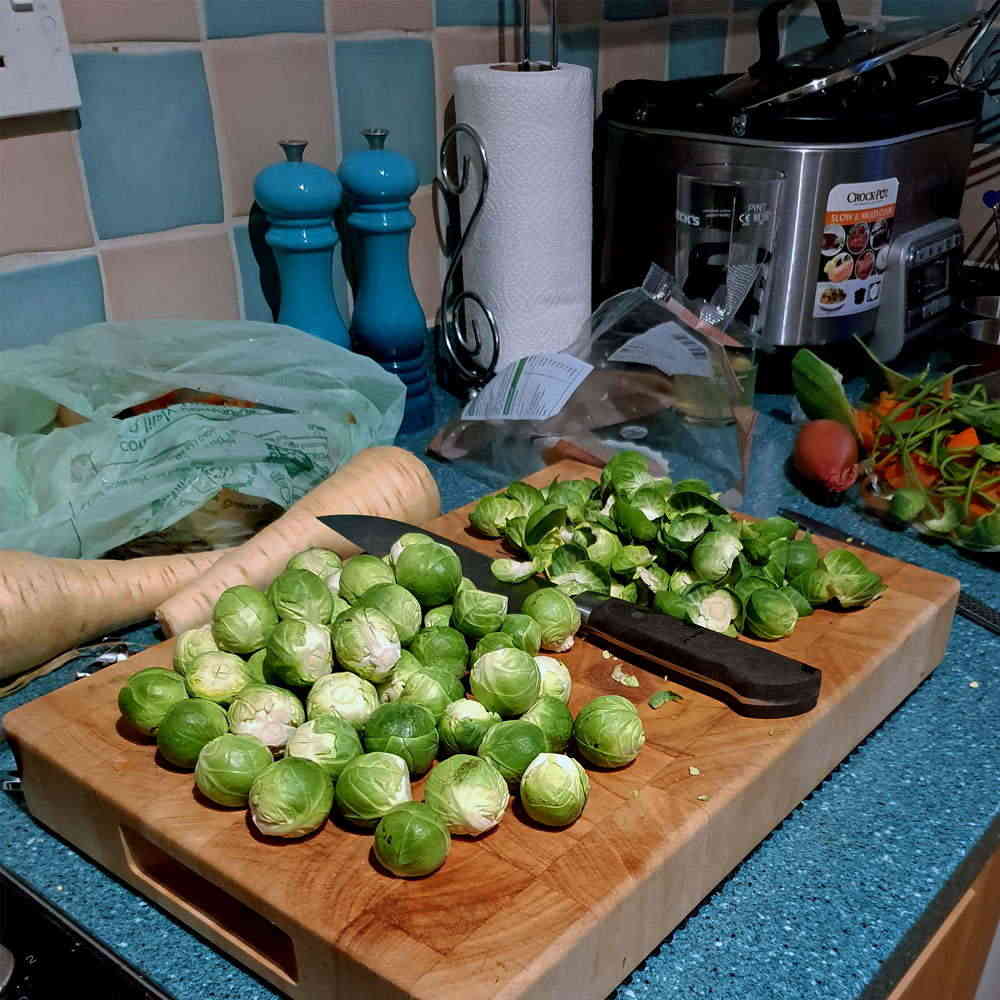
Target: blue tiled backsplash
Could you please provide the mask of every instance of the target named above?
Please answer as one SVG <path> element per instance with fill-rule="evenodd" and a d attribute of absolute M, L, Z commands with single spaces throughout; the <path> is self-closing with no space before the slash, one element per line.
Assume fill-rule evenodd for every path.
<path fill-rule="evenodd" d="M 83 100 L 80 114 L 0 121 L 0 348 L 42 341 L 61 330 L 94 321 L 159 316 L 268 319 L 246 230 L 254 174 L 281 155 L 275 141 L 293 135 L 310 139 L 307 157 L 335 169 L 343 152 L 361 147 L 360 128 L 375 125 L 391 129 L 390 144 L 415 159 L 422 185 L 413 202 L 418 224 L 412 242 L 411 268 L 425 310 L 432 316 L 442 274 L 431 188 L 454 66 L 517 57 L 516 0 L 141 0 L 62 0 Z M 754 18 L 763 0 L 563 0 L 561 8 L 561 58 L 593 68 L 597 93 L 625 76 L 668 77 L 741 70 L 756 57 Z M 959 15 L 975 9 L 976 0 L 843 0 L 847 18 L 871 22 L 883 17 Z M 974 166 L 963 220 L 972 238 L 984 228 L 982 192 L 997 182 L 985 144 Z M 807 6 L 786 21 L 786 46 L 797 49 L 822 33 L 814 7 Z M 546 48 L 547 0 L 532 0 L 537 52 Z M 349 292 L 338 262 L 334 281 L 345 312 Z M 982 138 L 990 140 L 1000 109 L 991 105 Z"/>

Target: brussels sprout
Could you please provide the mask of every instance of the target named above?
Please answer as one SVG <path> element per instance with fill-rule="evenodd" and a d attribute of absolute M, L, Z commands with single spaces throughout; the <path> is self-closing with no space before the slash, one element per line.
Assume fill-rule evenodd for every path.
<path fill-rule="evenodd" d="M 561 753 L 547 752 L 538 755 L 526 769 L 521 779 L 519 794 L 521 804 L 529 818 L 542 825 L 552 827 L 563 827 L 572 823 L 582 814 L 589 795 L 590 785 L 588 775 L 577 761 Z"/>
<path fill-rule="evenodd" d="M 460 680 L 449 670 L 445 667 L 433 665 L 423 665 L 420 670 L 415 672 L 407 679 L 398 702 L 422 706 L 428 710 L 436 720 L 440 718 L 449 703 L 464 696 L 464 689 Z"/>
<path fill-rule="evenodd" d="M 519 508 L 518 516 L 528 517 L 545 504 L 545 496 L 539 489 L 524 482 L 515 482 L 509 486 L 505 492 L 506 497 L 515 502 Z"/>
<path fill-rule="evenodd" d="M 493 765 L 481 758 L 464 754 L 458 754 L 436 764 L 428 777 L 424 789 L 424 802 L 436 812 L 452 834 L 481 835 L 500 824 L 510 799 L 506 781 Z"/>
<path fill-rule="evenodd" d="M 529 595 L 524 601 L 521 611 L 535 620 L 541 627 L 543 649 L 563 653 L 572 647 L 575 636 L 581 625 L 580 613 L 573 601 L 555 588 L 542 588 Z"/>
<path fill-rule="evenodd" d="M 461 564 L 458 556 L 450 547 L 434 542 L 429 544 L 411 545 L 403 550 L 396 563 L 396 581 L 415 596 L 425 609 L 452 602 L 462 578 Z"/>
<path fill-rule="evenodd" d="M 793 539 L 798 530 L 798 526 L 787 518 L 775 516 L 756 522 L 745 521 L 741 523 L 741 540 L 749 558 L 758 563 L 765 562 L 770 557 L 772 544 L 781 539 Z"/>
<path fill-rule="evenodd" d="M 699 489 L 687 489 L 688 484 L 696 485 L 699 481 L 681 481 L 669 497 L 667 501 L 667 517 L 673 519 L 688 514 L 699 514 L 711 517 L 722 517 L 728 514 L 726 508 L 715 500 L 709 491 L 703 492 Z"/>
<path fill-rule="evenodd" d="M 361 730 L 367 720 L 379 705 L 378 695 L 374 686 L 368 681 L 351 672 L 336 672 L 319 679 L 309 691 L 306 703 L 306 716 L 310 719 L 323 715 L 333 713 L 348 721 L 356 730 Z"/>
<path fill-rule="evenodd" d="M 407 681 L 412 674 L 418 672 L 423 668 L 423 664 L 407 650 L 402 650 L 399 659 L 394 667 L 387 680 L 376 685 L 380 702 L 384 704 L 396 701 L 401 695 Z"/>
<path fill-rule="evenodd" d="M 375 831 L 373 850 L 380 864 L 393 874 L 402 877 L 421 877 L 431 874 L 444 864 L 451 847 L 450 833 L 438 815 L 423 802 L 409 802 L 395 807 L 379 821 Z"/>
<path fill-rule="evenodd" d="M 477 590 L 465 590 L 455 596 L 452 625 L 469 639 L 480 639 L 488 633 L 500 630 L 507 612 L 508 600 L 506 596 Z"/>
<path fill-rule="evenodd" d="M 624 584 L 612 579 L 610 590 L 610 596 L 627 602 L 634 603 L 638 602 L 638 588 L 635 582 Z"/>
<path fill-rule="evenodd" d="M 818 566 L 820 557 L 818 547 L 808 538 L 789 540 L 787 547 L 787 560 L 785 570 L 788 579 L 793 579 L 803 573 L 810 571 Z"/>
<path fill-rule="evenodd" d="M 339 581 L 339 595 L 350 605 L 354 605 L 368 589 L 379 584 L 396 582 L 393 569 L 378 557 L 366 553 L 349 558 L 345 563 Z"/>
<path fill-rule="evenodd" d="M 572 678 L 568 669 L 562 662 L 551 657 L 535 655 L 534 659 L 540 673 L 540 697 L 550 696 L 557 698 L 563 702 L 568 703 L 572 689 Z"/>
<path fill-rule="evenodd" d="M 753 633 L 760 638 L 768 640 L 776 640 L 791 634 L 797 624 L 798 616 L 794 605 L 787 595 L 778 590 L 759 589 L 754 591 L 749 598 L 746 609 L 746 623 Z"/>
<path fill-rule="evenodd" d="M 545 502 L 551 505 L 572 506 L 578 506 L 586 503 L 590 498 L 598 484 L 592 479 L 576 479 L 572 480 L 554 481 L 544 490 Z"/>
<path fill-rule="evenodd" d="M 831 576 L 821 564 L 814 569 L 801 574 L 790 581 L 791 585 L 797 590 L 815 607 L 822 605 L 833 597 Z"/>
<path fill-rule="evenodd" d="M 409 546 L 421 544 L 431 543 L 435 541 L 428 536 L 417 532 L 407 532 L 400 536 L 392 546 L 389 553 L 389 560 L 394 568 L 403 550 Z"/>
<path fill-rule="evenodd" d="M 400 701 L 380 706 L 369 718 L 364 727 L 363 736 L 365 749 L 370 752 L 380 751 L 395 754 L 405 760 L 413 777 L 422 775 L 429 769 L 437 753 L 439 742 L 435 716 L 423 705 Z"/>
<path fill-rule="evenodd" d="M 534 656 L 539 653 L 541 646 L 541 628 L 535 620 L 526 614 L 508 614 L 505 618 L 501 629 L 502 633 L 509 635 L 516 647 Z"/>
<path fill-rule="evenodd" d="M 673 487 L 673 491 L 678 494 L 689 493 L 696 493 L 710 498 L 714 496 L 711 486 L 705 480 L 698 478 L 686 478 L 678 481 Z"/>
<path fill-rule="evenodd" d="M 741 599 L 731 590 L 720 588 L 712 591 L 699 599 L 690 615 L 692 623 L 706 629 L 724 634 L 735 635 L 742 623 L 743 609 Z"/>
<path fill-rule="evenodd" d="M 546 751 L 546 737 L 542 730 L 532 722 L 516 719 L 501 722 L 487 730 L 477 752 L 478 756 L 492 764 L 512 787 L 516 786 L 528 765 L 541 753 Z"/>
<path fill-rule="evenodd" d="M 229 729 L 225 711 L 217 704 L 197 697 L 178 702 L 170 709 L 157 728 L 156 737 L 158 751 L 166 761 L 179 768 L 193 769 L 204 746 L 217 737 L 226 733 Z"/>
<path fill-rule="evenodd" d="M 750 573 L 739 580 L 734 584 L 732 589 L 744 605 L 755 590 L 762 589 L 778 589 L 773 580 L 759 573 Z"/>
<path fill-rule="evenodd" d="M 278 614 L 280 619 L 301 621 L 324 625 L 329 624 L 333 608 L 333 597 L 325 581 L 309 570 L 292 568 L 285 570 L 273 580 L 267 591 L 267 597 Z"/>
<path fill-rule="evenodd" d="M 339 554 L 331 550 L 318 547 L 313 547 L 302 551 L 292 557 L 286 565 L 285 569 L 308 570 L 326 582 L 331 575 L 336 575 L 339 580 L 339 575 L 342 570 L 343 562 Z"/>
<path fill-rule="evenodd" d="M 612 515 L 615 522 L 624 534 L 636 542 L 646 542 L 654 540 L 657 536 L 659 530 L 657 524 L 646 516 L 642 510 L 620 497 L 615 501 L 612 511 Z"/>
<path fill-rule="evenodd" d="M 421 630 L 410 643 L 409 650 L 421 663 L 445 667 L 458 677 L 464 676 L 468 664 L 469 650 L 464 636 L 452 627 L 433 627 Z"/>
<path fill-rule="evenodd" d="M 303 837 L 321 827 L 329 815 L 333 800 L 333 784 L 323 768 L 311 760 L 287 757 L 268 766 L 256 779 L 250 789 L 249 802 L 250 814 L 257 829 L 266 836 L 289 838 Z"/>
<path fill-rule="evenodd" d="M 968 548 L 975 550 L 990 552 L 1000 549 L 1000 513 L 995 511 L 987 515 L 981 516 L 972 526 L 971 531 L 964 535 L 962 542 Z M 844 604 L 843 599 L 838 595 L 841 604 Z"/>
<path fill-rule="evenodd" d="M 538 546 L 546 537 L 550 536 L 562 541 L 560 530 L 566 522 L 567 512 L 564 506 L 546 503 L 543 507 L 539 508 L 528 518 L 524 528 L 524 542 L 530 552 L 534 555 L 534 547 Z"/>
<path fill-rule="evenodd" d="M 200 792 L 211 801 L 222 806 L 245 808 L 248 804 L 250 788 L 258 775 L 273 762 L 270 750 L 251 735 L 223 734 L 205 744 L 198 756 L 195 768 L 195 783 Z"/>
<path fill-rule="evenodd" d="M 661 536 L 665 544 L 684 549 L 692 548 L 709 529 L 709 520 L 707 516 L 699 513 L 682 515 L 664 526 Z"/>
<path fill-rule="evenodd" d="M 514 560 L 509 558 L 500 558 L 492 561 L 491 566 L 491 572 L 496 579 L 504 583 L 520 583 L 532 578 L 541 568 L 539 562 L 534 559 L 523 561 Z"/>
<path fill-rule="evenodd" d="M 685 568 L 680 568 L 671 573 L 668 589 L 674 593 L 682 594 L 689 588 L 697 582 L 697 577 L 689 570 Z"/>
<path fill-rule="evenodd" d="M 741 522 L 737 520 L 730 515 L 711 515 L 709 519 L 712 529 L 718 531 L 730 534 L 737 538 L 741 538 L 742 531 L 741 526 Z"/>
<path fill-rule="evenodd" d="M 470 677 L 470 687 L 474 697 L 488 709 L 508 718 L 521 715 L 537 700 L 541 687 L 541 674 L 533 656 L 523 651 L 513 648 L 495 650 L 480 657 L 473 665 Z"/>
<path fill-rule="evenodd" d="M 451 617 L 454 606 L 450 603 L 429 609 L 424 615 L 422 624 L 423 628 L 446 627 L 450 626 Z"/>
<path fill-rule="evenodd" d="M 684 621 L 696 610 L 696 602 L 686 593 L 682 594 L 669 590 L 660 590 L 654 596 L 653 605 L 656 612 Z"/>
<path fill-rule="evenodd" d="M 612 571 L 618 574 L 629 576 L 637 569 L 651 564 L 656 560 L 653 554 L 646 546 L 625 545 L 613 559 L 611 567 Z"/>
<path fill-rule="evenodd" d="M 600 767 L 613 768 L 625 766 L 635 760 L 645 742 L 645 733 L 642 722 L 633 704 L 623 697 L 616 695 L 607 695 L 597 697 L 582 707 L 574 722 L 574 739 L 580 755 L 590 763 Z"/>
<path fill-rule="evenodd" d="M 201 698 L 221 704 L 228 704 L 251 680 L 246 664 L 240 657 L 230 653 L 220 652 L 207 652 L 199 655 L 192 664 L 185 679 L 191 697 Z"/>
<path fill-rule="evenodd" d="M 542 730 L 546 743 L 546 750 L 553 753 L 562 753 L 567 747 L 572 736 L 573 724 L 573 717 L 568 707 L 559 697 L 542 695 L 521 717 L 522 721 L 527 721 L 535 724 Z"/>
<path fill-rule="evenodd" d="M 714 531 L 706 533 L 693 549 L 691 556 L 692 569 L 703 580 L 711 582 L 719 582 L 727 576 L 742 548 L 741 541 L 728 534 Z"/>
<path fill-rule="evenodd" d="M 200 627 L 184 631 L 177 635 L 173 658 L 173 669 L 181 675 L 185 675 L 196 657 L 204 652 L 212 652 L 220 650 L 212 635 L 212 625 L 208 624 Z"/>
<path fill-rule="evenodd" d="M 506 524 L 506 539 L 516 550 L 524 554 L 528 554 L 528 549 L 526 537 L 526 532 L 528 516 L 514 517 Z"/>
<path fill-rule="evenodd" d="M 372 682 L 381 682 L 387 678 L 400 657 L 401 647 L 395 626 L 387 616 L 377 609 L 357 606 L 350 609 L 339 617 L 332 627 L 333 645 L 337 660 L 341 666 Z"/>
<path fill-rule="evenodd" d="M 621 552 L 622 544 L 616 534 L 601 525 L 587 525 L 584 534 L 591 536 L 585 547 L 589 559 L 609 569 L 610 569 L 614 558 Z"/>
<path fill-rule="evenodd" d="M 575 545 L 562 545 L 554 552 L 547 573 L 550 580 L 562 591 L 569 596 L 590 592 L 608 594 L 610 590 L 610 574 L 608 569 L 597 562 L 587 559 L 586 550 Z"/>
<path fill-rule="evenodd" d="M 277 749 L 284 747 L 299 725 L 305 721 L 305 709 L 297 696 L 286 689 L 271 685 L 254 683 L 246 686 L 234 699 L 228 710 L 229 727 L 233 733 L 252 736 L 265 745 Z"/>
<path fill-rule="evenodd" d="M 671 574 L 661 567 L 654 564 L 650 566 L 640 568 L 636 570 L 636 577 L 653 595 L 662 590 L 668 590 L 670 586 Z"/>
<path fill-rule="evenodd" d="M 440 741 L 447 752 L 453 754 L 457 753 L 472 754 L 476 753 L 484 735 L 489 728 L 501 721 L 499 714 L 490 711 L 477 701 L 463 698 L 447 704 L 439 723 Z"/>
<path fill-rule="evenodd" d="M 422 609 L 416 598 L 403 587 L 398 584 L 378 584 L 369 589 L 359 600 L 355 606 L 374 608 L 382 613 L 394 624 L 401 644 L 406 646 L 422 627 Z"/>
<path fill-rule="evenodd" d="M 264 665 L 267 655 L 266 646 L 265 649 L 259 650 L 246 659 L 246 670 L 251 683 L 258 683 L 262 684 L 266 682 L 264 671 Z"/>
<path fill-rule="evenodd" d="M 326 626 L 304 621 L 291 619 L 279 622 L 268 640 L 263 668 L 267 677 L 290 686 L 311 686 L 319 677 L 332 672 L 332 654 L 330 629 Z"/>
<path fill-rule="evenodd" d="M 630 504 L 642 512 L 651 522 L 663 518 L 666 512 L 666 498 L 662 492 L 654 486 L 644 486 L 635 491 L 630 498 Z"/>
<path fill-rule="evenodd" d="M 277 613 L 264 593 L 250 586 L 240 585 L 226 589 L 220 596 L 213 608 L 212 634 L 219 649 L 232 653 L 248 654 L 264 647 L 278 620 Z"/>
<path fill-rule="evenodd" d="M 351 724 L 338 715 L 331 713 L 313 718 L 294 729 L 287 743 L 286 757 L 309 759 L 319 765 L 335 781 L 350 761 L 363 753 L 363 747 L 357 731 Z"/>
<path fill-rule="evenodd" d="M 475 663 L 479 658 L 489 652 L 505 648 L 511 649 L 517 648 L 512 636 L 504 632 L 489 632 L 477 642 L 471 654 L 471 662 Z"/>
<path fill-rule="evenodd" d="M 365 828 L 374 828 L 380 819 L 397 806 L 412 799 L 409 770 L 406 761 L 396 754 L 384 752 L 370 752 L 354 758 L 345 767 L 337 781 L 334 801 L 341 816 L 350 823 Z"/>
<path fill-rule="evenodd" d="M 138 730 L 148 735 L 153 734 L 168 712 L 174 705 L 187 699 L 188 694 L 183 676 L 170 670 L 155 667 L 143 669 L 130 676 L 118 694 L 118 707 L 124 717 Z"/>
<path fill-rule="evenodd" d="M 790 584 L 786 584 L 780 588 L 780 592 L 786 596 L 791 602 L 794 607 L 799 618 L 806 617 L 813 614 L 814 609 L 810 602 L 795 587 Z"/>
<path fill-rule="evenodd" d="M 859 557 L 847 550 L 835 550 L 826 554 L 821 563 L 829 575 L 831 592 L 843 608 L 863 607 L 882 595 L 886 588 L 880 576 L 867 568 Z"/>
<path fill-rule="evenodd" d="M 651 483 L 653 479 L 649 472 L 649 462 L 646 456 L 636 451 L 625 450 L 618 453 L 607 463 L 602 471 L 600 484 L 605 494 L 610 492 L 622 496 L 629 496 L 641 487 Z"/>
<path fill-rule="evenodd" d="M 470 513 L 469 520 L 478 533 L 490 538 L 496 538 L 501 536 L 508 521 L 512 518 L 521 515 L 522 511 L 520 504 L 504 495 L 492 495 L 482 498 Z"/>

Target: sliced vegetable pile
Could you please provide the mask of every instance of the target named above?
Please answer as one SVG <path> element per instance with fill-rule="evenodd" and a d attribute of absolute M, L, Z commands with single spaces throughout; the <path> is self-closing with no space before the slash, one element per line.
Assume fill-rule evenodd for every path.
<path fill-rule="evenodd" d="M 600 482 L 589 479 L 556 482 L 543 490 L 519 481 L 502 493 L 482 499 L 469 516 L 474 529 L 488 537 L 502 537 L 519 558 L 496 559 L 492 571 L 503 582 L 519 582 L 541 573 L 556 587 L 538 591 L 531 599 L 542 595 L 596 593 L 626 600 L 728 635 L 745 632 L 773 641 L 791 634 L 799 618 L 812 614 L 814 607 L 833 602 L 846 609 L 871 604 L 885 589 L 882 579 L 851 552 L 837 549 L 822 557 L 809 536 L 799 538 L 795 523 L 779 516 L 756 522 L 738 521 L 718 502 L 707 483 L 694 479 L 678 481 L 653 477 L 641 452 L 622 451 L 603 469 Z"/>
<path fill-rule="evenodd" d="M 840 373 L 805 349 L 797 353 L 793 366 L 796 392 L 804 411 L 814 422 L 803 429 L 796 447 L 796 467 L 836 492 L 849 488 L 861 473 L 873 504 L 881 498 L 894 520 L 913 523 L 923 533 L 944 538 L 961 547 L 984 552 L 1000 551 L 1000 402 L 990 401 L 983 385 L 967 390 L 953 388 L 953 373 L 934 377 L 926 371 L 913 379 L 880 365 L 887 388 L 875 400 L 857 409 L 851 405 L 844 392 Z M 799 464 L 802 436 L 815 433 L 816 425 L 833 423 L 844 434 L 852 434 L 858 443 L 853 452 L 841 442 L 824 449 L 824 454 L 838 456 L 818 471 L 815 459 L 807 467 Z M 865 454 L 858 464 L 858 447 Z M 829 442 L 831 434 L 821 434 Z"/>
<path fill-rule="evenodd" d="M 154 736 L 161 759 L 177 768 L 192 770 L 200 794 L 217 805 L 249 809 L 254 824 L 265 836 L 300 838 L 322 827 L 332 809 L 352 825 L 374 830 L 374 853 L 383 867 L 400 877 L 429 875 L 446 861 L 452 834 L 481 835 L 499 824 L 515 791 L 527 815 L 541 826 L 564 827 L 580 817 L 590 792 L 588 774 L 567 748 L 592 766 L 617 769 L 634 761 L 645 742 L 644 728 L 633 703 L 617 694 L 594 698 L 574 718 L 568 706 L 573 682 L 565 664 L 540 652 L 570 649 L 581 620 L 573 601 L 555 588 L 531 596 L 520 614 L 507 614 L 507 597 L 477 590 L 463 575 L 454 550 L 416 532 L 400 537 L 387 556 L 359 555 L 344 562 L 334 552 L 314 547 L 296 555 L 265 592 L 243 584 L 226 590 L 215 605 L 212 623 L 178 635 L 172 670 L 156 667 L 134 673 L 118 693 L 121 714 L 139 731 Z M 412 802 L 411 780 L 428 773 L 422 802 Z"/>

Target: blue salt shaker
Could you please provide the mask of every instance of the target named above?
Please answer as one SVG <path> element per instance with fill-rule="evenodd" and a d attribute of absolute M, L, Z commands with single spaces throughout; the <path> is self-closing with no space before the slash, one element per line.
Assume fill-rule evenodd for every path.
<path fill-rule="evenodd" d="M 408 204 L 419 183 L 415 163 L 399 153 L 385 148 L 387 129 L 364 129 L 363 133 L 370 148 L 346 155 L 338 172 L 346 194 L 347 220 L 356 254 L 357 283 L 350 332 L 355 351 L 368 355 L 406 384 L 407 394 L 403 431 L 413 431 L 428 427 L 434 419 L 430 376 L 425 356 L 426 318 L 412 286 L 408 254 L 410 233 L 416 223 Z"/>
<path fill-rule="evenodd" d="M 300 140 L 280 141 L 287 161 L 273 164 L 257 174 L 254 186 L 255 199 L 266 214 L 269 224 L 265 239 L 273 250 L 280 278 L 280 309 L 277 322 L 297 328 L 343 347 L 350 347 L 350 339 L 334 297 L 332 278 L 333 252 L 340 238 L 331 220 L 342 199 L 342 186 L 333 172 L 316 164 L 302 161 L 307 142 Z"/>

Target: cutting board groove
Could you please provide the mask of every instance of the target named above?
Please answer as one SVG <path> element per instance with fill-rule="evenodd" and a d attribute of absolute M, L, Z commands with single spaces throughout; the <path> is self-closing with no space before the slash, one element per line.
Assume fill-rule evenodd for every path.
<path fill-rule="evenodd" d="M 641 683 L 633 690 L 610 680 L 613 665 L 598 646 L 580 640 L 564 658 L 574 677 L 573 710 L 603 692 L 624 695 L 637 705 L 647 729 L 647 744 L 635 764 L 618 771 L 590 771 L 592 794 L 583 818 L 565 831 L 542 830 L 529 823 L 516 804 L 497 830 L 478 840 L 457 837 L 445 867 L 429 879 L 390 879 L 370 863 L 371 837 L 333 821 L 304 841 L 274 842 L 255 833 L 244 812 L 211 807 L 196 795 L 191 776 L 158 765 L 153 746 L 118 724 L 116 693 L 127 676 L 144 667 L 170 664 L 173 643 L 164 643 L 8 713 L 3 723 L 21 764 L 28 809 L 44 824 L 282 992 L 302 1000 L 370 999 L 603 998 L 942 660 L 959 590 L 955 580 L 886 557 L 862 554 L 890 587 L 881 601 L 854 613 L 819 610 L 774 647 L 824 672 L 818 707 L 796 719 L 747 719 L 674 677 L 667 680 L 626 661 Z M 471 535 L 465 508 L 436 519 L 428 528 L 482 551 L 496 554 L 500 546 Z M 564 461 L 530 478 L 537 484 L 595 474 L 591 467 Z M 645 702 L 664 686 L 684 696 L 653 711 Z"/>

